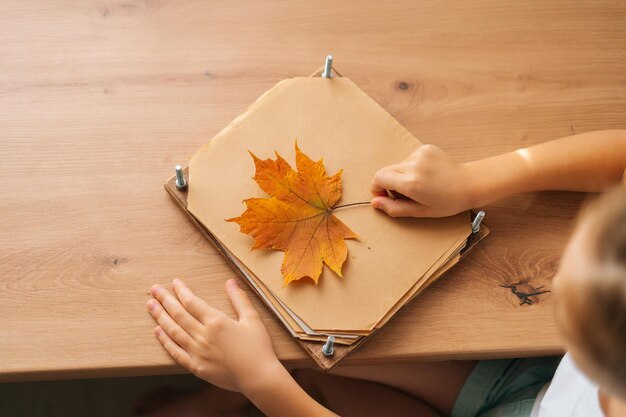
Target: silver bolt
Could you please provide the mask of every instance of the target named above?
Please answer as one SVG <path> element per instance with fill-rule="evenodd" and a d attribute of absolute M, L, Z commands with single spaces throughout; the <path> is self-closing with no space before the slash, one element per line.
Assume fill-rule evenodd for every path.
<path fill-rule="evenodd" d="M 322 350 L 323 355 L 327 357 L 332 356 L 334 353 L 334 348 L 335 336 L 330 335 L 332 336 L 328 336 L 326 343 L 323 345 Z"/>
<path fill-rule="evenodd" d="M 480 226 L 482 221 L 485 216 L 485 212 L 481 210 L 481 211 L 478 212 L 471 225 L 472 233 L 476 233 L 480 230 Z"/>
<path fill-rule="evenodd" d="M 176 185 L 177 189 L 181 190 L 187 187 L 187 183 L 184 176 L 181 165 L 176 165 L 175 169 L 176 173 Z"/>
<path fill-rule="evenodd" d="M 322 78 L 332 78 L 333 76 L 331 71 L 332 69 L 333 56 L 329 54 L 326 58 L 324 70 L 322 74 Z"/>

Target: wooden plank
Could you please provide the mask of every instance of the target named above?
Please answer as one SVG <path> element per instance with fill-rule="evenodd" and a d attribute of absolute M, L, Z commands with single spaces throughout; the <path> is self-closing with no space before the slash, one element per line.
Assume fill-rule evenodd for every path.
<path fill-rule="evenodd" d="M 233 273 L 162 190 L 162 179 L 277 81 L 289 76 L 308 75 L 332 51 L 338 66 L 423 142 L 436 144 L 464 162 L 578 132 L 626 126 L 626 3 L 605 1 L 581 2 L 474 2 L 400 1 L 393 4 L 353 2 L 272 2 L 250 5 L 196 1 L 56 2 L 4 0 L 0 5 L 0 188 L 0 380 L 180 372 L 152 336 L 153 321 L 144 310 L 150 284 L 182 277 L 211 304 L 233 315 L 222 285 Z M 348 359 L 346 363 L 526 355 L 558 352 L 561 346 L 551 315 L 551 295 L 539 296 L 537 304 L 523 306 L 505 285 L 527 278 L 533 286 L 548 285 L 583 195 L 571 193 L 538 193 L 511 198 L 486 208 L 491 236 L 471 255 Z M 263 315 L 280 358 L 290 365 L 307 365 L 305 355 L 270 315 Z"/>

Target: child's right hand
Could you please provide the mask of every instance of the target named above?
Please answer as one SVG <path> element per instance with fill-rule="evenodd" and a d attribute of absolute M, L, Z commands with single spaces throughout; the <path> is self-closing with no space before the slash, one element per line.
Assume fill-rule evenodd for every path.
<path fill-rule="evenodd" d="M 459 163 L 442 150 L 433 145 L 423 145 L 414 152 L 403 162 L 383 168 L 376 173 L 371 186 L 372 193 L 376 196 L 372 199 L 372 206 L 385 212 L 392 217 L 443 217 L 452 215 L 471 208 L 473 204 L 474 172 L 468 165 Z M 387 191 L 394 191 L 408 198 L 393 198 L 389 196 Z"/>
<path fill-rule="evenodd" d="M 181 365 L 202 379 L 219 387 L 243 393 L 266 415 L 273 417 L 302 416 L 328 417 L 336 415 L 315 401 L 302 390 L 276 357 L 270 337 L 257 312 L 242 289 L 233 278 L 226 283 L 226 290 L 238 317 L 234 320 L 197 297 L 181 280 L 173 280 L 173 293 L 158 285 L 154 285 L 151 290 L 154 299 L 149 300 L 147 306 L 150 313 L 158 324 L 155 329 L 156 336 L 169 355 Z"/>
<path fill-rule="evenodd" d="M 266 384 L 284 369 L 276 357 L 267 331 L 257 312 L 244 292 L 233 279 L 228 281 L 226 287 L 228 295 L 238 315 L 238 319 L 232 319 L 220 311 L 208 305 L 205 301 L 198 297 L 181 281 L 177 279 L 173 281 L 173 293 L 158 285 L 153 286 L 151 290 L 154 299 L 149 300 L 147 307 L 156 322 L 155 334 L 170 356 L 181 365 L 198 377 L 225 389 L 241 392 L 247 395 Z"/>

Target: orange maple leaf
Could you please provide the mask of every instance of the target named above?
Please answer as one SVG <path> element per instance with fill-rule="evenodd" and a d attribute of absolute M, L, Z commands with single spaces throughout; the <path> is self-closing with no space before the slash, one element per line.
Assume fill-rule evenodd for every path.
<path fill-rule="evenodd" d="M 357 237 L 349 228 L 332 214 L 335 205 L 341 196 L 341 170 L 328 178 L 322 159 L 316 163 L 301 151 L 295 143 L 297 173 L 277 152 L 275 160 L 271 159 L 261 160 L 250 152 L 255 164 L 256 172 L 253 178 L 262 190 L 269 194 L 270 198 L 251 198 L 244 200 L 247 209 L 241 216 L 225 220 L 238 223 L 242 233 L 251 235 L 254 239 L 253 249 L 263 248 L 280 250 L 285 252 L 281 270 L 285 285 L 308 276 L 317 284 L 324 262 L 338 275 L 342 277 L 341 268 L 347 257 L 347 247 L 344 240 Z"/>

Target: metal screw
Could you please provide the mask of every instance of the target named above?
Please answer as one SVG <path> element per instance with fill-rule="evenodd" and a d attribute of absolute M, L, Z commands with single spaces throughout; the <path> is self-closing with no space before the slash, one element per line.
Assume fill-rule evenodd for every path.
<path fill-rule="evenodd" d="M 322 74 L 322 78 L 332 78 L 333 76 L 331 71 L 332 69 L 333 56 L 329 54 L 326 58 L 324 70 Z"/>
<path fill-rule="evenodd" d="M 328 336 L 328 338 L 325 344 L 323 345 L 322 350 L 323 355 L 327 357 L 332 356 L 334 353 L 334 348 L 335 336 L 330 335 L 332 336 Z"/>
<path fill-rule="evenodd" d="M 471 225 L 472 233 L 476 233 L 480 230 L 480 226 L 482 221 L 485 216 L 485 212 L 481 210 L 481 211 L 478 212 Z"/>
<path fill-rule="evenodd" d="M 176 173 L 176 185 L 177 189 L 181 190 L 187 187 L 187 183 L 184 176 L 181 165 L 176 165 L 175 169 Z"/>

